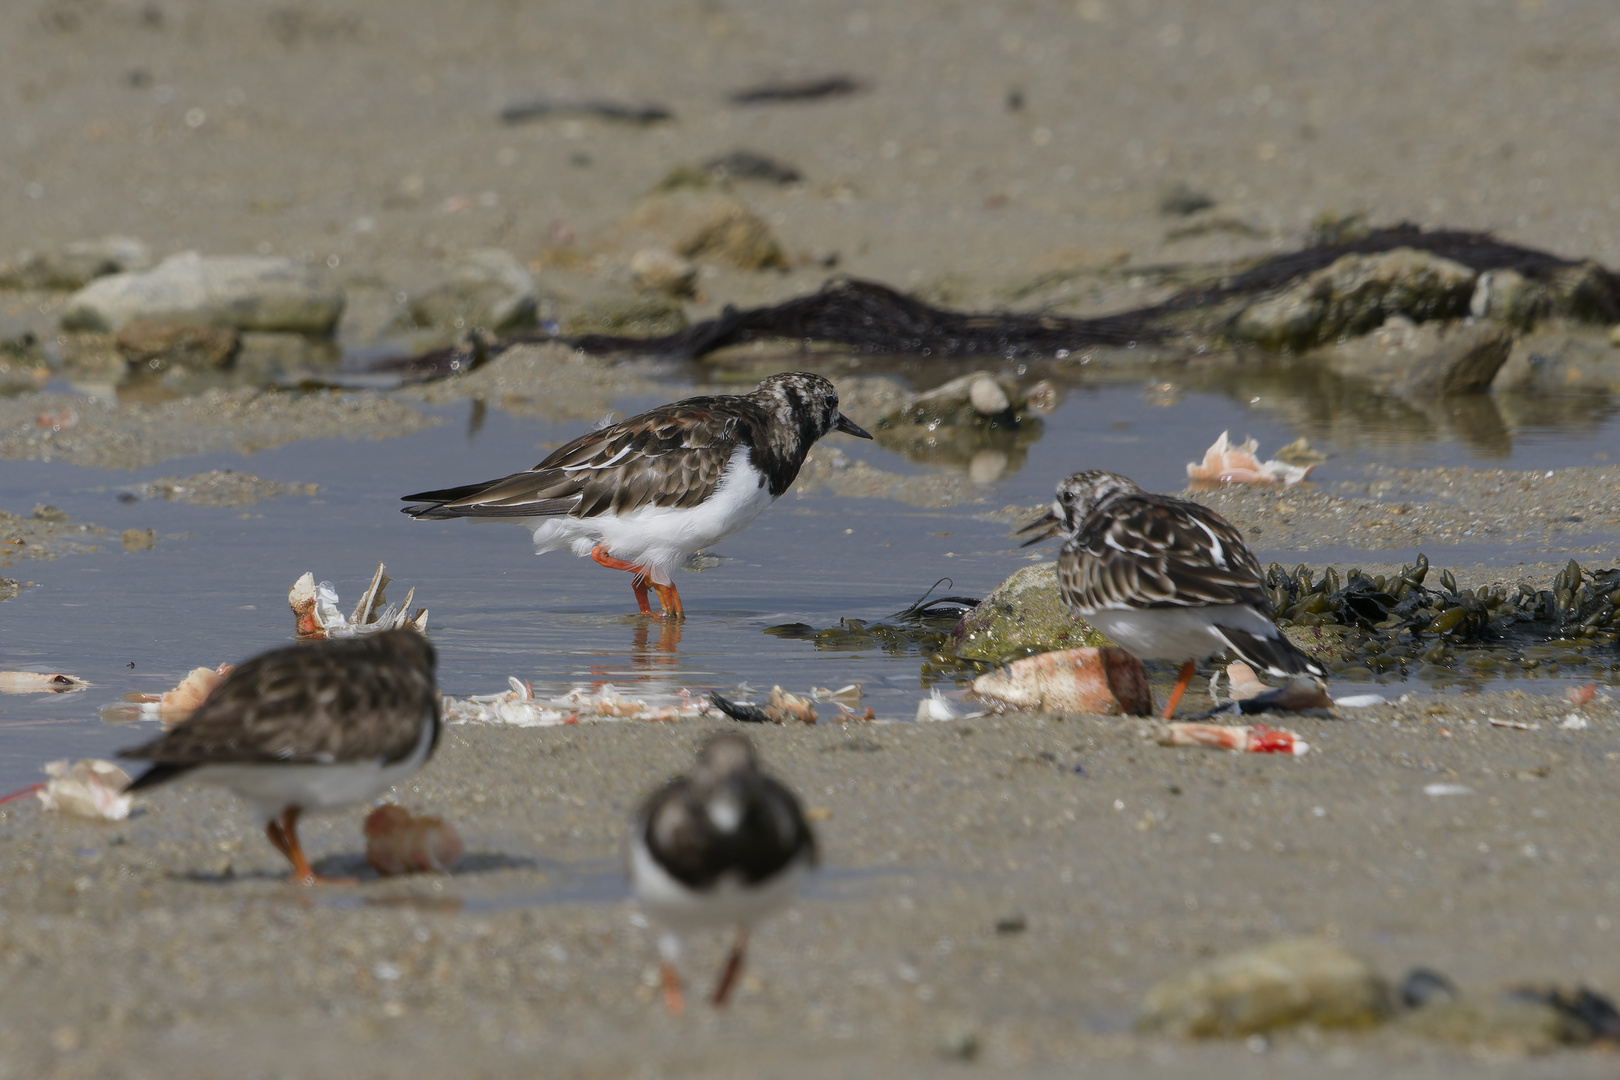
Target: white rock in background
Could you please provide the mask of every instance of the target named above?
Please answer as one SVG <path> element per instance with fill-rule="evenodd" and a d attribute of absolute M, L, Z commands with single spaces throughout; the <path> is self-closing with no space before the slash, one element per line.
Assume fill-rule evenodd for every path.
<path fill-rule="evenodd" d="M 66 330 L 117 331 L 133 319 L 154 319 L 234 327 L 241 330 L 294 332 L 322 336 L 331 334 L 345 306 L 342 288 L 327 272 L 288 258 L 252 256 L 207 256 L 188 251 L 168 258 L 150 271 L 119 273 L 97 279 L 70 298 L 61 315 L 61 325 Z"/>
<path fill-rule="evenodd" d="M 0 288 L 15 289 L 63 290 L 77 289 L 102 276 L 126 271 L 143 270 L 151 265 L 151 250 L 139 239 L 117 235 L 108 235 L 96 240 L 75 241 L 55 252 L 22 252 L 15 260 L 0 264 Z"/>

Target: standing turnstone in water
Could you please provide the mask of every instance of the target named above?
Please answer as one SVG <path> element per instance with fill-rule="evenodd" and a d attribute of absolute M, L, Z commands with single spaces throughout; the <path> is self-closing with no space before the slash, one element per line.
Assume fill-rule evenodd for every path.
<path fill-rule="evenodd" d="M 1278 629 L 1259 563 L 1245 545 L 1239 532 L 1217 513 L 1197 503 L 1146 492 L 1124 476 L 1102 471 L 1077 472 L 1058 483 L 1050 513 L 1019 531 L 1043 530 L 1025 546 L 1063 532 L 1069 536 L 1059 555 L 1057 573 L 1060 592 L 1066 604 L 1113 641 L 1141 659 L 1186 661 L 1163 715 L 1170 719 L 1194 673 L 1196 661 L 1224 648 L 1274 676 L 1323 675 L 1325 670 L 1286 639 Z"/>
<path fill-rule="evenodd" d="M 711 737 L 701 748 L 694 771 L 671 780 L 647 797 L 635 816 L 627 852 L 628 872 L 633 895 L 666 930 L 660 940 L 664 1003 L 672 1014 L 684 1010 L 681 982 L 674 965 L 680 954 L 679 933 L 706 928 L 737 927 L 734 945 L 710 1001 L 716 1008 L 724 1006 L 741 968 L 750 926 L 787 903 L 818 860 L 815 839 L 792 792 L 760 771 L 751 742 L 740 734 L 726 733 Z"/>
<path fill-rule="evenodd" d="M 268 838 L 292 863 L 295 881 L 308 885 L 324 880 L 313 871 L 300 846 L 296 828 L 300 814 L 368 802 L 417 771 L 435 749 L 440 731 L 440 698 L 434 682 L 435 650 L 419 632 L 395 629 L 363 638 L 315 642 L 272 650 L 237 666 L 186 721 L 156 740 L 121 752 L 120 757 L 153 762 L 128 788 L 137 791 L 181 776 L 226 787 L 255 807 L 265 822 Z"/>
<path fill-rule="evenodd" d="M 840 413 L 834 385 L 816 374 L 797 372 L 770 376 L 748 394 L 690 398 L 643 413 L 568 442 L 530 470 L 486 482 L 406 496 L 405 501 L 423 504 L 402 510 L 417 519 L 476 518 L 516 520 L 532 531 L 537 554 L 565 546 L 609 568 L 630 572 L 641 614 L 651 614 L 647 589 L 657 592 L 664 616 L 681 616 L 682 603 L 669 574 L 690 555 L 740 531 L 790 487 L 814 442 L 835 429 L 868 440 L 872 436 Z"/>

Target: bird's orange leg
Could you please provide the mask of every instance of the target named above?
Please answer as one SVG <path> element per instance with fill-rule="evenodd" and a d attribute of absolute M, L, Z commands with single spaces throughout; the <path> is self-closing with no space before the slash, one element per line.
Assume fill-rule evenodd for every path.
<path fill-rule="evenodd" d="M 266 834 L 270 841 L 293 865 L 293 881 L 299 884 L 310 886 L 317 884 L 354 884 L 356 879 L 327 877 L 317 874 L 312 868 L 302 850 L 296 831 L 296 823 L 301 811 L 298 807 L 290 807 L 283 811 L 280 821 L 272 820 L 266 825 Z"/>
<path fill-rule="evenodd" d="M 742 968 L 748 939 L 748 930 L 743 926 L 738 931 L 732 948 L 715 989 L 711 1002 L 716 1009 L 725 1007 L 732 989 Z"/>
<path fill-rule="evenodd" d="M 666 960 L 661 963 L 660 975 L 663 1002 L 667 1011 L 673 1016 L 683 1015 L 684 1009 L 684 996 L 680 976 L 672 964 Z"/>
<path fill-rule="evenodd" d="M 676 587 L 672 584 L 668 585 L 661 585 L 652 581 L 651 588 L 657 593 L 664 616 L 670 618 L 684 618 L 684 609 Z"/>
<path fill-rule="evenodd" d="M 1161 718 L 1167 720 L 1172 719 L 1183 695 L 1188 687 L 1195 672 L 1195 662 L 1189 659 L 1182 668 L 1178 681 L 1172 691 Z"/>
<path fill-rule="evenodd" d="M 648 595 L 647 571 L 646 567 L 610 556 L 604 545 L 598 544 L 591 550 L 591 557 L 599 564 L 607 568 L 633 573 L 632 585 L 638 604 L 640 615 L 652 615 Z"/>

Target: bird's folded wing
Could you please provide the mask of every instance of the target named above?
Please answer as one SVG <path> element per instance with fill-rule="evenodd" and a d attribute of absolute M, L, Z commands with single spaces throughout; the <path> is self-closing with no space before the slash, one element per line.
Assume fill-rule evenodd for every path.
<path fill-rule="evenodd" d="M 713 493 L 736 450 L 751 443 L 751 428 L 743 418 L 681 403 L 684 407 L 669 406 L 583 436 L 558 449 L 533 469 L 484 484 L 409 497 L 413 500 L 440 502 L 426 516 L 523 517 L 568 514 L 586 518 L 605 513 L 623 514 L 647 506 L 686 508 L 698 505 Z"/>
<path fill-rule="evenodd" d="M 122 756 L 165 764 L 194 765 L 213 763 L 275 762 L 321 764 L 399 760 L 409 755 L 421 738 L 421 727 L 439 707 L 437 690 L 427 669 L 375 662 L 348 652 L 332 656 L 309 653 L 290 663 L 288 650 L 278 650 L 242 664 L 185 722 L 158 739 L 125 752 Z"/>
<path fill-rule="evenodd" d="M 1261 568 L 1235 528 L 1216 514 L 1195 503 L 1154 497 L 1125 499 L 1110 513 L 1095 513 L 1072 542 L 1074 555 L 1063 560 L 1062 587 L 1068 601 L 1081 609 L 1108 609 L 1249 604 L 1269 617 L 1272 606 L 1263 585 Z"/>

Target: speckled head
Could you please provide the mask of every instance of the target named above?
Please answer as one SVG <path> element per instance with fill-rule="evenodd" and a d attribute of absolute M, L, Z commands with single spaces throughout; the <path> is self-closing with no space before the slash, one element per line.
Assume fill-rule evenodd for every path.
<path fill-rule="evenodd" d="M 795 440 L 793 449 L 806 450 L 817 440 L 835 429 L 867 440 L 873 436 L 840 414 L 838 393 L 830 381 L 816 374 L 804 372 L 789 372 L 771 376 L 760 383 L 749 397 L 772 414 L 782 432 L 792 432 Z M 791 452 L 786 446 L 782 451 Z"/>
<path fill-rule="evenodd" d="M 1029 546 L 1061 533 L 1073 536 L 1093 511 L 1107 499 L 1120 494 L 1140 494 L 1144 490 L 1129 479 L 1118 474 L 1099 470 L 1073 473 L 1057 484 L 1055 497 L 1046 515 L 1019 530 L 1019 534 L 1041 530 L 1022 546 Z"/>

